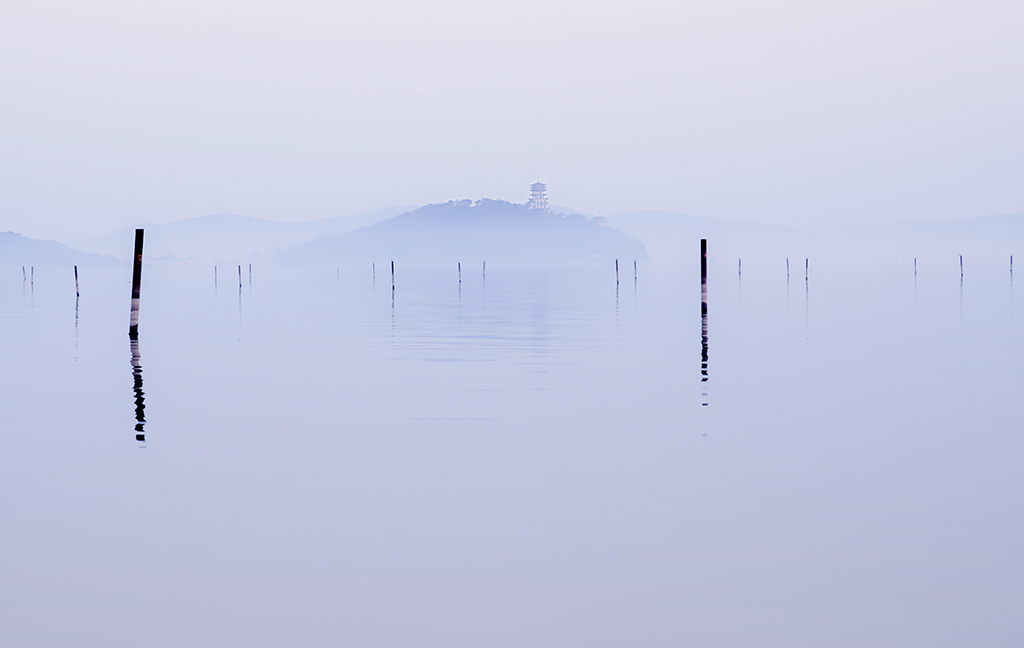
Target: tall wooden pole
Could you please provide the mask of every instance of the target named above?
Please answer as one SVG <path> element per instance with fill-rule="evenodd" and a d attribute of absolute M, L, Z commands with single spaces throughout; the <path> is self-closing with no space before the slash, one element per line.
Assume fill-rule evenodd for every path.
<path fill-rule="evenodd" d="M 702 346 L 701 363 L 702 406 L 708 406 L 707 385 L 709 378 L 708 369 L 709 359 L 708 336 L 707 297 L 707 243 L 706 239 L 701 239 L 701 310 L 702 314 L 701 337 Z"/>
<path fill-rule="evenodd" d="M 702 315 L 707 315 L 707 243 L 706 239 L 701 239 L 701 285 Z"/>
<path fill-rule="evenodd" d="M 139 307 L 142 272 L 142 262 L 144 229 L 136 229 L 133 272 L 130 324 L 129 335 L 132 340 L 138 340 L 138 335 Z"/>

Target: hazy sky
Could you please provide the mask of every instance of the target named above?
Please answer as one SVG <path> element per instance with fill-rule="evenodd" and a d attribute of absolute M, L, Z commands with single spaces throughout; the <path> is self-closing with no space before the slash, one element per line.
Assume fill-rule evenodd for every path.
<path fill-rule="evenodd" d="M 529 182 L 548 182 L 553 203 L 596 213 L 654 209 L 816 228 L 854 222 L 983 215 L 1024 211 L 1024 2 L 1011 1 L 701 2 L 303 2 L 62 2 L 6 0 L 0 6 L 0 229 L 62 239 L 103 233 L 124 226 L 228 211 L 277 220 L 305 220 L 359 212 L 385 206 L 484 197 L 525 201 Z"/>

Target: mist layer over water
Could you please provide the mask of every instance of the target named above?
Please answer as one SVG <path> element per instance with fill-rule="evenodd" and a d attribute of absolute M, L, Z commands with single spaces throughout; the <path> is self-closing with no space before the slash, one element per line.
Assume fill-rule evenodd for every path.
<path fill-rule="evenodd" d="M 388 267 L 277 268 L 247 268 L 221 267 L 215 290 L 213 268 L 145 267 L 138 348 L 127 337 L 130 271 L 83 272 L 77 312 L 72 271 L 37 270 L 33 287 L 17 276 L 0 281 L 0 406 L 4 425 L 0 441 L 0 642 L 15 646 L 346 645 L 389 646 L 655 645 L 760 646 L 1016 645 L 1024 636 L 1017 611 L 1024 600 L 1024 539 L 1020 324 L 1005 263 L 966 262 L 962 284 L 957 258 L 919 263 L 916 280 L 911 258 L 860 267 L 819 259 L 791 259 L 788 283 L 784 259 L 742 259 L 709 256 L 706 383 L 699 265 L 640 265 L 637 281 L 625 260 L 618 286 L 612 265 L 535 268 L 463 263 L 461 286 L 455 268 L 397 266 L 394 291 Z"/>

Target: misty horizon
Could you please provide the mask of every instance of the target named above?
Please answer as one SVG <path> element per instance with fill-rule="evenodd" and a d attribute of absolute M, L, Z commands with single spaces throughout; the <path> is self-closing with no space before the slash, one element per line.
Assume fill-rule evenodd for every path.
<path fill-rule="evenodd" d="M 1022 136 L 1024 45 L 1019 37 L 1024 10 L 1012 3 L 843 3 L 826 7 L 800 0 L 754 5 L 712 3 L 579 6 L 564 2 L 469 9 L 456 1 L 418 8 L 398 2 L 327 5 L 309 2 L 236 8 L 229 3 L 130 7 L 100 2 L 39 5 L 16 0 L 0 24 L 0 104 L 6 118 L 0 155 L 0 228 L 40 238 L 80 238 L 89 233 L 225 210 L 280 221 L 318 219 L 367 212 L 387 204 L 426 205 L 470 196 L 519 201 L 524 187 L 541 178 L 551 186 L 551 200 L 595 215 L 656 210 L 813 229 L 861 223 L 1006 214 L 1024 211 Z"/>
<path fill-rule="evenodd" d="M 677 648 L 960 648 L 1024 646 L 1024 398 L 1024 325 L 1014 263 L 1024 248 L 1024 3 L 1001 0 L 582 2 L 239 1 L 5 0 L 0 11 L 0 647 L 21 648 L 337 648 Z"/>

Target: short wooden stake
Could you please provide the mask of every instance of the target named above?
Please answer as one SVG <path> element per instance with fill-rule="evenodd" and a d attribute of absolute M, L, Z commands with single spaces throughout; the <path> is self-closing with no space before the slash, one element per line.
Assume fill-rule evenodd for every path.
<path fill-rule="evenodd" d="M 79 287 L 78 274 L 77 269 L 77 265 L 74 266 L 74 271 L 76 290 L 76 297 L 80 296 Z"/>

